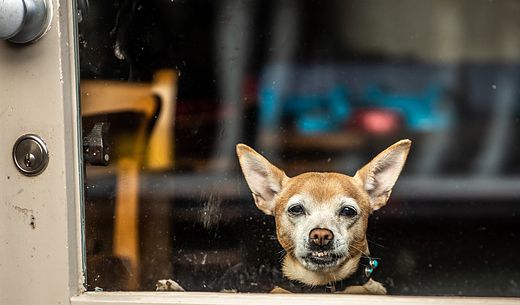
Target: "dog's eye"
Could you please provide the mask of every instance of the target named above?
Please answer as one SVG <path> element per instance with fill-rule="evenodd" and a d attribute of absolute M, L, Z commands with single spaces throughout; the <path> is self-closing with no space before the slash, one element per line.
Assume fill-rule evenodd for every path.
<path fill-rule="evenodd" d="M 305 211 L 304 207 L 300 204 L 296 204 L 292 206 L 288 209 L 288 211 L 290 214 L 295 216 L 304 214 L 305 212 Z"/>
<path fill-rule="evenodd" d="M 357 212 L 354 208 L 347 206 L 341 209 L 339 213 L 340 216 L 348 216 L 350 217 L 358 215 L 357 214 Z"/>

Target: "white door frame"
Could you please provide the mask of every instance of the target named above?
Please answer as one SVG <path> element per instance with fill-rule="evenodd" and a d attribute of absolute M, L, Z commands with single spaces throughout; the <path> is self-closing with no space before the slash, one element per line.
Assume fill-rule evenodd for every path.
<path fill-rule="evenodd" d="M 35 43 L 20 46 L 0 41 L 0 274 L 0 304 L 69 304 L 71 296 L 79 294 L 82 288 L 80 221 L 81 194 L 80 165 L 78 146 L 78 106 L 76 94 L 77 83 L 74 54 L 73 1 L 53 1 L 52 22 L 48 33 Z M 15 168 L 12 158 L 13 145 L 18 137 L 28 133 L 38 134 L 47 145 L 50 157 L 48 165 L 43 174 L 33 177 L 24 176 Z"/>

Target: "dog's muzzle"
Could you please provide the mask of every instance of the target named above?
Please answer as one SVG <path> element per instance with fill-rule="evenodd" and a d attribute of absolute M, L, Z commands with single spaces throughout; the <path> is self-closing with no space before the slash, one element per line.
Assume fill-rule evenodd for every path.
<path fill-rule="evenodd" d="M 319 269 L 336 266 L 340 260 L 344 256 L 339 254 L 334 251 L 334 236 L 333 232 L 327 229 L 319 228 L 315 228 L 309 233 L 308 248 L 308 254 L 304 258 L 310 267 L 316 267 L 314 268 Z"/>

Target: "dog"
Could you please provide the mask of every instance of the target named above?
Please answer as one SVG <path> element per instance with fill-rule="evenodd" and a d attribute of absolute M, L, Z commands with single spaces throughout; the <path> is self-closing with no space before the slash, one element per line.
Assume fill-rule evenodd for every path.
<path fill-rule="evenodd" d="M 236 151 L 243 174 L 250 189 L 257 208 L 264 213 L 275 217 L 277 240 L 285 251 L 281 269 L 283 278 L 275 284 L 272 293 L 307 292 L 365 294 L 386 294 L 386 290 L 382 284 L 371 278 L 380 261 L 370 256 L 366 234 L 369 216 L 387 203 L 395 183 L 406 161 L 411 145 L 411 140 L 401 140 L 387 148 L 359 170 L 353 177 L 338 173 L 307 172 L 291 178 L 246 144 L 237 144 Z M 157 284 L 157 290 L 171 290 L 165 286 L 175 287 L 176 283 L 163 280 L 162 284 Z"/>
<path fill-rule="evenodd" d="M 271 292 L 289 292 L 296 286 L 298 292 L 324 287 L 323 291 L 351 293 L 386 294 L 386 290 L 382 284 L 370 278 L 378 263 L 370 258 L 366 234 L 369 215 L 386 204 L 396 181 L 406 161 L 411 144 L 411 140 L 402 140 L 389 147 L 364 166 L 352 177 L 343 174 L 310 172 L 290 178 L 280 169 L 273 165 L 261 155 L 247 145 L 241 144 L 237 145 L 237 153 L 242 171 L 253 196 L 257 208 L 266 214 L 275 216 L 277 238 L 286 253 L 282 266 L 282 273 L 291 282 L 285 287 L 277 287 Z M 339 287 L 343 282 L 359 274 L 361 279 Z M 360 263 L 363 258 L 367 258 L 365 266 Z"/>

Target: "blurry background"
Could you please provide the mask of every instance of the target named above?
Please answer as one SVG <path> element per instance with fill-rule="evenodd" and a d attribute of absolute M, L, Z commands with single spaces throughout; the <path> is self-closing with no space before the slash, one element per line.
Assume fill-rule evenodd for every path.
<path fill-rule="evenodd" d="M 242 142 L 254 147 L 291 176 L 307 171 L 337 171 L 351 175 L 385 147 L 404 137 L 414 141 L 409 160 L 387 206 L 372 216 L 368 231 L 372 255 L 383 259 L 377 279 L 385 284 L 391 294 L 445 295 L 520 296 L 520 115 L 520 2 L 511 0 L 451 0 L 247 1 L 157 0 L 95 1 L 77 0 L 79 29 L 78 37 L 85 160 L 85 213 L 88 290 L 154 290 L 157 279 L 173 278 L 188 290 L 219 290 L 232 284 L 244 291 L 267 291 L 270 273 L 281 257 L 272 219 L 257 211 L 238 166 L 233 146 Z"/>

